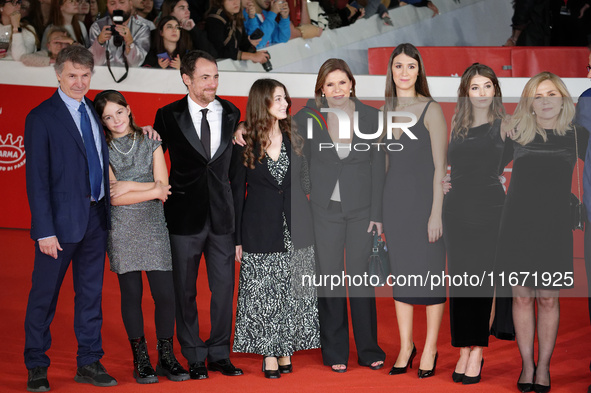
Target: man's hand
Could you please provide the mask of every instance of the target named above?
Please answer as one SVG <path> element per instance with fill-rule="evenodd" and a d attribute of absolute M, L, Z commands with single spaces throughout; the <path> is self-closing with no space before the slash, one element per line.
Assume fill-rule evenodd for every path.
<path fill-rule="evenodd" d="M 276 13 L 274 14 L 279 14 L 281 9 L 281 0 L 272 0 L 271 5 L 269 10 L 272 12 Z"/>
<path fill-rule="evenodd" d="M 245 4 L 244 2 L 244 7 L 247 12 L 249 20 L 255 17 L 256 15 L 256 9 L 252 0 L 246 0 Z"/>
<path fill-rule="evenodd" d="M 97 38 L 97 40 L 100 45 L 104 45 L 107 41 L 111 39 L 112 36 L 111 27 L 110 25 L 105 25 L 101 31 L 101 32 Z"/>
<path fill-rule="evenodd" d="M 42 239 L 38 241 L 39 248 L 41 252 L 56 259 L 57 259 L 58 255 L 58 250 L 63 251 L 60 245 L 56 236 L 53 236 L 48 238 Z"/>
<path fill-rule="evenodd" d="M 161 137 L 160 136 L 156 130 L 154 130 L 152 126 L 148 125 L 146 126 L 141 127 L 142 129 L 143 134 L 148 136 L 148 138 L 153 140 L 162 141 Z"/>
<path fill-rule="evenodd" d="M 282 18 L 285 19 L 289 18 L 289 12 L 290 12 L 288 3 L 286 1 L 282 0 L 279 1 L 280 5 L 280 10 L 279 12 Z"/>
<path fill-rule="evenodd" d="M 246 130 L 245 127 L 244 122 L 240 122 L 233 136 L 233 144 L 237 144 L 241 146 L 245 146 L 246 145 L 246 141 L 244 140 L 243 136 Z"/>
<path fill-rule="evenodd" d="M 133 38 L 130 29 L 125 25 L 116 25 L 116 31 L 122 36 L 125 41 L 127 49 L 133 42 Z"/>

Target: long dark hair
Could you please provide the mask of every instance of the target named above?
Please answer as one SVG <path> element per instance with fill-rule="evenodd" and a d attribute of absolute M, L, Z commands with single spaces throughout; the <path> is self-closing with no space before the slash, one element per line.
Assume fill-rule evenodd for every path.
<path fill-rule="evenodd" d="M 491 123 L 500 118 L 501 119 L 505 117 L 505 109 L 502 103 L 502 95 L 497 76 L 489 66 L 479 63 L 475 63 L 465 70 L 461 78 L 460 85 L 458 89 L 458 102 L 455 109 L 454 119 L 452 123 L 452 133 L 454 137 L 464 138 L 467 135 L 469 127 L 473 125 L 474 120 L 472 103 L 469 98 L 469 91 L 472 79 L 478 75 L 485 77 L 491 80 L 495 93 L 488 112 L 488 122 Z"/>
<path fill-rule="evenodd" d="M 392 66 L 395 58 L 400 54 L 404 54 L 412 58 L 417 61 L 419 67 L 419 71 L 415 85 L 415 90 L 417 94 L 431 98 L 431 95 L 429 89 L 423 60 L 417 48 L 413 45 L 409 43 L 404 43 L 397 46 L 392 53 L 389 60 L 387 72 L 385 94 L 385 113 L 388 111 L 393 111 L 397 104 L 396 86 L 393 79 Z"/>
<path fill-rule="evenodd" d="M 166 24 L 171 21 L 176 21 L 180 27 L 180 23 L 177 18 L 169 15 L 161 18 L 158 24 L 156 31 L 153 36 L 152 45 L 155 47 L 157 55 L 159 53 L 167 52 L 166 47 L 165 49 L 162 33 Z M 174 52 L 170 54 L 171 60 L 175 58 L 177 54 L 181 56 L 181 60 L 187 52 L 192 49 L 192 43 L 191 38 L 185 30 L 181 28 L 179 40 L 176 45 Z"/>
<path fill-rule="evenodd" d="M 246 129 L 244 135 L 246 143 L 243 155 L 243 161 L 245 166 L 254 169 L 256 160 L 260 163 L 265 156 L 265 152 L 270 143 L 270 135 L 274 123 L 277 119 L 268 112 L 273 103 L 275 89 L 279 87 L 284 90 L 288 105 L 286 118 L 279 120 L 279 128 L 287 137 L 291 142 L 293 148 L 297 155 L 302 155 L 303 138 L 296 133 L 291 133 L 291 117 L 289 111 L 291 107 L 291 99 L 285 86 L 279 81 L 272 79 L 258 79 L 252 86 L 249 93 L 246 109 Z"/>
<path fill-rule="evenodd" d="M 108 102 L 114 103 L 124 107 L 129 106 L 123 95 L 119 92 L 114 90 L 106 90 L 97 94 L 94 100 L 94 106 L 96 111 L 101 119 L 104 111 L 104 109 Z M 143 139 L 143 134 L 142 129 L 135 123 L 131 110 L 129 113 L 130 127 L 132 132 L 127 135 L 132 138 L 138 137 Z M 113 138 L 112 132 L 108 128 L 107 126 L 103 125 L 106 140 L 109 146 Z"/>
<path fill-rule="evenodd" d="M 68 0 L 51 0 L 49 23 L 47 24 L 57 26 L 64 26 L 65 21 L 61 10 L 61 6 Z M 80 26 L 80 24 L 77 13 L 72 16 L 71 24 L 75 35 L 75 40 L 82 45 L 86 45 Z"/>
<path fill-rule="evenodd" d="M 352 86 L 350 96 L 355 98 L 355 90 L 356 82 L 354 77 L 348 65 L 344 60 L 337 58 L 330 58 L 323 63 L 318 72 L 316 81 L 314 94 L 317 107 L 319 108 L 323 105 L 324 101 L 322 97 L 322 89 L 326 80 L 327 76 L 334 71 L 338 70 L 344 72 L 352 83 Z"/>

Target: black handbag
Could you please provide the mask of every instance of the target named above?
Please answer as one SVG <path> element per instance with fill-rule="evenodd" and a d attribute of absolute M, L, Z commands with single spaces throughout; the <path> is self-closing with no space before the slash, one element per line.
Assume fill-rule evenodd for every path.
<path fill-rule="evenodd" d="M 377 234 L 377 230 L 374 228 L 372 232 L 373 236 L 373 242 L 372 251 L 369 257 L 368 266 L 368 272 L 370 284 L 375 287 L 380 287 L 386 285 L 387 278 L 390 273 L 389 265 L 389 261 L 386 243 L 382 238 L 382 236 Z"/>
<path fill-rule="evenodd" d="M 578 148 L 577 131 L 575 125 L 574 130 L 575 134 L 576 160 L 577 175 L 578 197 L 571 193 L 570 200 L 570 205 L 572 228 L 574 230 L 585 230 L 585 225 L 586 211 L 583 203 L 581 203 L 580 178 L 579 166 L 578 159 L 579 161 Z"/>

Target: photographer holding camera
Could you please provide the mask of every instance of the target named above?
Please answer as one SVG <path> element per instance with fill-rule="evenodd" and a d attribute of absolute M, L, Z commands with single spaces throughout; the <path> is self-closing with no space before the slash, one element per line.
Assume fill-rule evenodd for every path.
<path fill-rule="evenodd" d="M 108 15 L 94 22 L 90 29 L 90 37 L 91 45 L 89 49 L 93 54 L 96 65 L 107 65 L 126 66 L 126 71 L 129 66 L 136 67 L 142 64 L 150 47 L 150 28 L 137 18 L 131 16 L 132 7 L 131 0 L 107 0 L 107 7 Z"/>

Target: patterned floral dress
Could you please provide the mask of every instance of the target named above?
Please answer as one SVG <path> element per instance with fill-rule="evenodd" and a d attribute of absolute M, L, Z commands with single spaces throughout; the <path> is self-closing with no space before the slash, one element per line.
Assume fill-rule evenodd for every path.
<path fill-rule="evenodd" d="M 283 229 L 285 252 L 261 253 L 252 253 L 244 252 L 241 264 L 233 352 L 253 353 L 270 356 L 291 356 L 295 351 L 318 348 L 320 344 L 316 288 L 304 287 L 300 282 L 302 275 L 313 275 L 315 266 L 314 249 L 312 245 L 298 250 L 293 246 L 285 215 L 283 215 Z M 282 145 L 280 156 L 276 162 L 267 156 L 268 170 L 281 185 L 290 164 L 285 145 Z"/>

